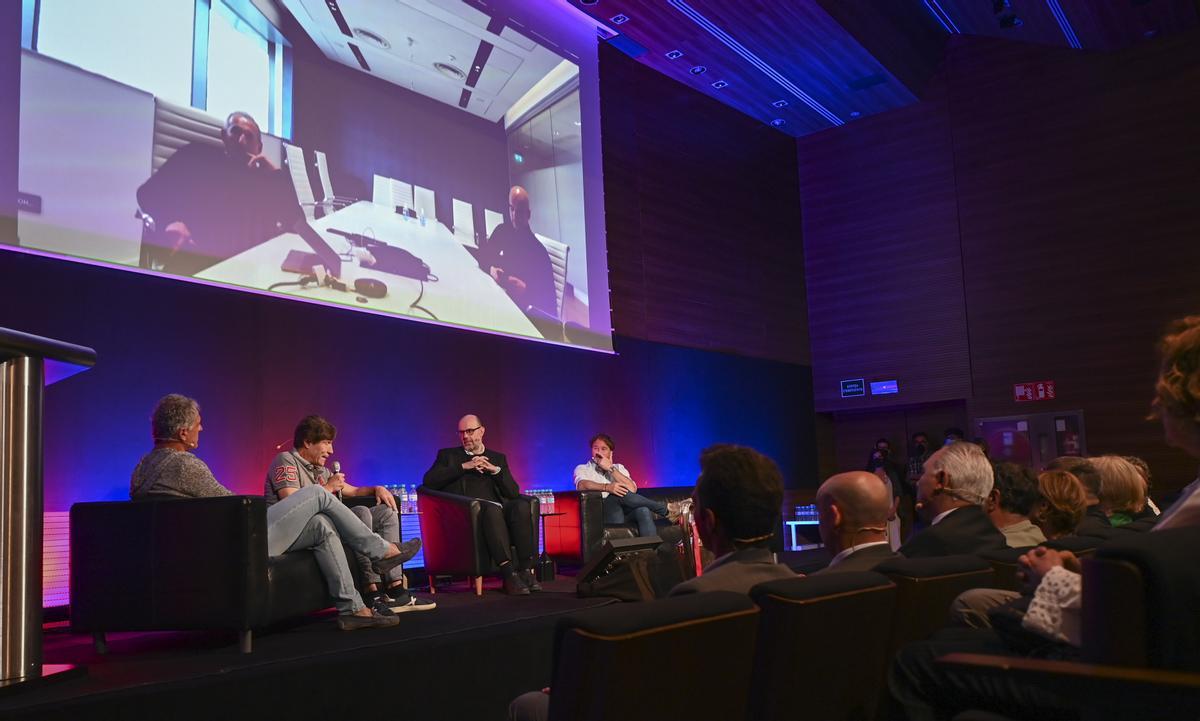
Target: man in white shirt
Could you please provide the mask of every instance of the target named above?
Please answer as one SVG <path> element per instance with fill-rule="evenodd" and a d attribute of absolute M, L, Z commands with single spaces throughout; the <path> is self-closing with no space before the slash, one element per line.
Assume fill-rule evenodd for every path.
<path fill-rule="evenodd" d="M 603 495 L 604 523 L 612 525 L 633 522 L 637 527 L 639 537 L 647 537 L 658 535 L 654 521 L 655 516 L 671 519 L 679 515 L 678 503 L 667 504 L 647 498 L 637 493 L 637 486 L 624 466 L 613 462 L 612 456 L 615 445 L 611 437 L 599 432 L 590 441 L 592 457 L 588 462 L 577 466 L 574 471 L 574 480 L 577 491 L 600 491 Z"/>
<path fill-rule="evenodd" d="M 821 485 L 816 496 L 820 536 L 826 548 L 835 554 L 828 567 L 816 573 L 823 573 L 872 570 L 882 562 L 898 557 L 892 550 L 887 537 L 887 523 L 892 510 L 892 497 L 889 488 L 874 474 L 863 471 L 853 471 L 832 476 Z"/>

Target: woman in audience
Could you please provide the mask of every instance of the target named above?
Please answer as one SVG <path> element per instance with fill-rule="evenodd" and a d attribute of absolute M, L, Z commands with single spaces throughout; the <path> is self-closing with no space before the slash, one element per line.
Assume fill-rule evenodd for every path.
<path fill-rule="evenodd" d="M 1086 507 L 1086 493 L 1079 479 L 1067 471 L 1044 471 L 1038 477 L 1038 485 L 1041 498 L 1036 505 L 1031 519 L 1043 532 L 1047 539 L 1051 540 L 1072 535 L 1083 517 Z"/>
<path fill-rule="evenodd" d="M 1089 459 L 1100 475 L 1101 481 L 1099 498 L 1101 510 L 1108 516 L 1111 525 L 1118 528 L 1130 525 L 1145 509 L 1145 483 L 1136 468 L 1122 457 L 1113 455 L 1105 455 Z"/>

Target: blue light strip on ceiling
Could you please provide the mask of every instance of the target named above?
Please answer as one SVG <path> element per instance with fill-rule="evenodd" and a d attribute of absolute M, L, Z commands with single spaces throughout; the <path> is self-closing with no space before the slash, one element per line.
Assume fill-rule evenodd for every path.
<path fill-rule="evenodd" d="M 957 34 L 961 32 L 947 12 L 940 5 L 936 0 L 924 0 L 924 5 L 948 33 Z"/>
<path fill-rule="evenodd" d="M 1071 47 L 1077 49 L 1082 49 L 1082 46 L 1076 35 L 1070 22 L 1060 4 L 1059 0 L 1046 0 L 1047 5 L 1051 11 L 1059 25 L 1063 33 Z"/>
<path fill-rule="evenodd" d="M 806 105 L 815 111 L 835 126 L 844 125 L 843 121 L 752 52 L 682 0 L 668 0 L 668 3 L 740 56 L 761 72 L 766 75 Z"/>

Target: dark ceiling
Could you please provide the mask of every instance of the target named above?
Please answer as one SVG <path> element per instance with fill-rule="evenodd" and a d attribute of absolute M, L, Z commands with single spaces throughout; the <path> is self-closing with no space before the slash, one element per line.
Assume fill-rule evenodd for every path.
<path fill-rule="evenodd" d="M 566 0 L 590 15 L 612 36 L 607 41 L 652 67 L 790 135 L 800 136 L 915 102 L 939 64 L 947 37 L 953 33 L 983 35 L 1015 41 L 1060 46 L 1072 52 L 1112 51 L 1200 25 L 1199 0 Z"/>

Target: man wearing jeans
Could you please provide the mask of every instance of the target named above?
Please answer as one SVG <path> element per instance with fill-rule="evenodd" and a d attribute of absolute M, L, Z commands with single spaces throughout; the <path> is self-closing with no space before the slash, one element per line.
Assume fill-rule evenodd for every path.
<path fill-rule="evenodd" d="M 672 519 L 678 516 L 678 503 L 673 509 L 666 504 L 648 498 L 637 493 L 637 486 L 624 466 L 613 462 L 613 452 L 615 445 L 611 437 L 603 433 L 597 433 L 590 441 L 592 457 L 587 463 L 578 465 L 574 470 L 575 489 L 582 491 L 601 491 L 603 498 L 604 524 L 615 525 L 633 521 L 641 538 L 659 535 L 654 520 L 655 516 Z"/>
<path fill-rule="evenodd" d="M 400 548 L 410 558 L 421 548 L 421 541 L 415 538 L 401 543 L 399 521 L 395 500 L 391 493 L 383 486 L 354 486 L 346 482 L 344 473 L 326 468 L 327 459 L 332 454 L 336 428 L 320 416 L 310 415 L 301 420 L 294 431 L 293 449 L 277 454 L 267 471 L 264 492 L 267 503 L 272 505 L 309 486 L 321 486 L 340 502 L 342 498 L 374 498 L 374 506 L 355 506 L 348 508 L 369 529 Z M 376 572 L 370 559 L 357 551 L 355 556 L 366 585 L 367 605 L 386 615 L 384 608 L 394 613 L 434 609 L 436 604 L 430 601 L 419 600 L 409 594 L 403 586 L 403 570 L 398 566 L 382 576 Z"/>
<path fill-rule="evenodd" d="M 342 546 L 342 542 L 373 560 L 377 573 L 386 573 L 410 558 L 395 545 L 373 533 L 325 488 L 315 485 L 295 492 L 266 510 L 268 555 L 274 556 L 297 550 L 312 550 L 339 612 L 338 627 L 343 630 L 397 625 L 397 616 L 379 614 L 365 605 L 355 588 Z M 152 417 L 153 450 L 140 460 L 131 477 L 130 494 L 133 499 L 160 496 L 195 498 L 234 495 L 216 480 L 207 465 L 190 452 L 197 448 L 202 427 L 199 407 L 195 400 L 175 393 L 159 400 Z"/>

